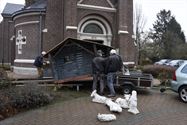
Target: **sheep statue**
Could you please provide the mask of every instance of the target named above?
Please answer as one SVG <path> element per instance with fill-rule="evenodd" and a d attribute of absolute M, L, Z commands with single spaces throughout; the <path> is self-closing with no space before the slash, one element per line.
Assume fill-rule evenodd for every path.
<path fill-rule="evenodd" d="M 101 121 L 111 121 L 116 120 L 116 116 L 113 114 L 100 114 L 100 112 L 97 116 L 98 120 Z"/>
<path fill-rule="evenodd" d="M 110 111 L 117 112 L 122 112 L 122 110 L 121 106 L 114 102 L 110 99 L 107 99 L 106 101 L 106 105 L 109 107 Z"/>
<path fill-rule="evenodd" d="M 123 108 L 125 108 L 123 109 L 129 108 L 129 101 L 130 95 L 128 94 L 126 94 L 124 95 L 125 99 L 121 98 L 117 98 L 115 102 Z"/>
<path fill-rule="evenodd" d="M 109 98 L 102 96 L 101 97 L 98 93 L 97 95 L 97 90 L 95 90 L 91 93 L 92 101 L 93 102 L 101 103 L 105 104 L 107 99 L 109 99 Z"/>

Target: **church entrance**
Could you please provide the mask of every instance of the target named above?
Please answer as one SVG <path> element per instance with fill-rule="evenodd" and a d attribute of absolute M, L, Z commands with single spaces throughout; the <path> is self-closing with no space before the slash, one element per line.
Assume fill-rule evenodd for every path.
<path fill-rule="evenodd" d="M 87 40 L 96 42 L 106 45 L 111 46 L 111 42 L 112 38 L 111 29 L 108 23 L 103 19 L 97 16 L 90 16 L 88 17 L 87 17 L 80 21 L 79 25 L 78 26 L 78 38 L 82 40 Z"/>

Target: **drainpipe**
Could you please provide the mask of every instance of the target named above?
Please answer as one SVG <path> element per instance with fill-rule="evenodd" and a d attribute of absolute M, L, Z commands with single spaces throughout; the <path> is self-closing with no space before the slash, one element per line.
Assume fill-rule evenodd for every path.
<path fill-rule="evenodd" d="M 63 33 L 62 40 L 64 40 L 65 36 L 65 29 L 64 31 L 65 27 L 64 29 L 65 25 L 65 11 L 64 13 L 65 9 L 65 3 L 66 5 L 65 1 L 62 1 L 63 3 L 62 2 L 63 6 L 63 30 L 62 28 Z"/>
<path fill-rule="evenodd" d="M 13 46 L 12 50 L 13 48 L 13 54 L 12 52 L 13 56 L 12 61 L 12 66 L 14 66 L 14 61 L 16 58 L 16 27 L 14 27 L 14 35 L 15 37 L 12 42 L 13 42 Z M 15 26 L 15 22 L 14 20 L 14 25 L 12 26 Z"/>
<path fill-rule="evenodd" d="M 39 55 L 40 55 L 43 49 L 42 40 L 42 12 L 40 12 L 40 16 L 39 21 L 40 19 L 39 28 L 39 47 L 38 52 L 39 50 Z"/>
<path fill-rule="evenodd" d="M 2 25 L 2 67 L 4 67 L 4 20 L 3 18 Z"/>
<path fill-rule="evenodd" d="M 11 26 L 11 21 L 8 21 L 8 39 L 7 43 L 8 41 L 7 45 L 8 43 L 8 49 L 7 47 L 8 50 L 7 52 L 8 58 L 7 57 L 8 65 L 10 65 L 11 60 L 10 62 L 11 58 L 10 60 L 11 56 L 10 51 L 8 51 L 12 49 L 10 49 L 11 45 L 10 36 L 10 32 L 11 28 L 10 30 Z"/>

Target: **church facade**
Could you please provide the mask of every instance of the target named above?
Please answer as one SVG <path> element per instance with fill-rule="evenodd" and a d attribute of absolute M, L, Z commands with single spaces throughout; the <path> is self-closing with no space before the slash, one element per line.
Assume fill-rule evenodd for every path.
<path fill-rule="evenodd" d="M 35 3 L 24 7 L 19 9 L 12 13 L 7 17 L 2 13 L 4 19 L 0 26 L 0 30 L 3 32 L 7 29 L 1 27 L 8 27 L 6 38 L 4 33 L 0 35 L 0 42 L 1 46 L 7 44 L 8 49 L 4 49 L 4 53 L 6 53 L 5 50 L 9 52 L 9 54 L 3 57 L 3 63 L 7 63 L 12 65 L 14 72 L 18 74 L 36 74 L 36 70 L 33 64 L 35 57 L 41 54 L 42 51 L 48 51 L 52 48 L 57 45 L 62 41 L 67 38 L 74 38 L 83 40 L 87 40 L 96 42 L 116 48 L 118 50 L 124 61 L 135 62 L 136 58 L 136 48 L 134 44 L 133 35 L 133 0 L 39 0 Z M 8 20 L 7 25 L 4 25 L 7 19 Z M 0 55 L 1 59 L 2 61 L 2 55 Z M 5 57 L 7 58 L 5 61 Z"/>

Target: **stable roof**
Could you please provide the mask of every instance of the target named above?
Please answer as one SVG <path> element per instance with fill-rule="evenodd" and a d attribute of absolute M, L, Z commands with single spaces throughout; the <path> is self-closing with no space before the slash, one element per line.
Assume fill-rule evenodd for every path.
<path fill-rule="evenodd" d="M 57 53 L 59 49 L 69 42 L 74 42 L 82 44 L 86 44 L 95 45 L 99 48 L 107 49 L 111 50 L 113 47 L 105 45 L 95 42 L 83 40 L 81 40 L 73 38 L 68 38 L 58 44 L 47 52 L 44 56 L 45 57 L 47 57 L 49 54 L 54 55 L 56 54 L 54 53 Z"/>

